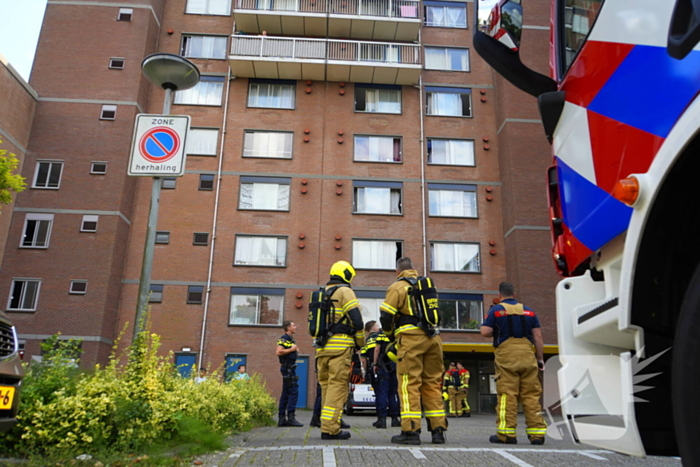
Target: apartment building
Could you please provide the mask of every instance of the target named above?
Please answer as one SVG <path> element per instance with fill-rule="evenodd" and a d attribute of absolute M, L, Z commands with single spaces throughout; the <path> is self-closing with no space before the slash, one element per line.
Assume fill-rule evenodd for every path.
<path fill-rule="evenodd" d="M 386 286 L 395 279 L 395 259 L 410 255 L 420 273 L 432 276 L 440 291 L 446 359 L 462 359 L 474 378 L 470 402 L 475 410 L 489 410 L 495 403 L 490 384 L 494 372 L 492 350 L 477 331 L 484 314 L 497 297 L 498 282 L 514 281 L 520 298 L 540 312 L 546 344 L 556 344 L 553 303 L 554 276 L 551 265 L 544 172 L 552 156 L 539 124 L 535 102 L 495 76 L 470 47 L 474 16 L 472 2 L 395 0 L 133 0 L 121 6 L 110 1 L 49 1 L 30 84 L 39 93 L 23 173 L 31 187 L 16 198 L 0 280 L 8 294 L 7 307 L 30 356 L 40 356 L 40 341 L 54 333 L 83 338 L 82 366 L 104 362 L 121 330 L 123 343 L 129 343 L 135 314 L 152 183 L 150 178 L 128 177 L 127 170 L 135 114 L 161 112 L 163 92 L 143 79 L 139 65 L 146 55 L 156 52 L 179 54 L 197 64 L 202 78 L 195 88 L 175 93 L 171 113 L 191 116 L 184 177 L 162 177 L 149 306 L 153 330 L 162 336 L 162 350 L 173 352 L 176 364 L 201 365 L 233 371 L 244 361 L 250 372 L 262 374 L 274 395 L 282 389 L 275 350 L 283 319 L 299 323 L 301 406 L 311 405 L 315 386 L 313 349 L 304 330 L 309 294 L 327 281 L 329 268 L 337 259 L 351 261 L 359 273 L 353 283 L 365 320 L 376 319 Z M 544 10 L 527 21 L 525 38 L 546 48 L 548 17 Z M 531 59 L 544 72 L 548 63 L 534 49 Z M 33 225 L 47 233 L 41 242 Z"/>

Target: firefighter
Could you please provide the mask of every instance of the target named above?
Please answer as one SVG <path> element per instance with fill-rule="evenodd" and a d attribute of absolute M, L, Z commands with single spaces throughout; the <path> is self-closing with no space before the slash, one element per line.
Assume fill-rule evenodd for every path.
<path fill-rule="evenodd" d="M 331 266 L 330 273 L 330 280 L 326 286 L 326 290 L 339 286 L 330 297 L 333 303 L 332 315 L 335 323 L 331 329 L 332 335 L 323 347 L 316 350 L 316 357 L 319 382 L 322 389 L 322 400 L 321 423 L 322 439 L 347 439 L 351 437 L 350 432 L 340 430 L 342 411 L 348 396 L 348 373 L 354 352 L 364 345 L 364 329 L 358 301 L 350 286 L 352 280 L 356 274 L 352 265 L 345 261 L 338 261 Z"/>
<path fill-rule="evenodd" d="M 404 277 L 419 277 L 408 256 L 398 259 L 396 272 L 399 278 L 387 290 L 386 297 L 380 308 L 380 319 L 385 335 L 396 338 L 398 353 L 397 373 L 401 411 L 401 434 L 392 437 L 391 442 L 397 444 L 420 445 L 421 412 L 425 413 L 433 444 L 445 444 L 444 434 L 447 428 L 444 407 L 441 395 L 441 377 L 444 371 L 442 342 L 438 334 L 429 335 L 417 325 L 419 320 L 415 315 L 415 307 L 408 294 L 410 286 L 407 281 L 400 280 Z"/>
<path fill-rule="evenodd" d="M 491 307 L 481 327 L 481 334 L 485 337 L 493 337 L 493 345 L 495 349 L 495 358 L 497 393 L 497 433 L 489 438 L 490 443 L 517 444 L 516 432 L 518 401 L 522 403 L 527 425 L 526 433 L 532 445 L 544 445 L 546 425 L 541 414 L 540 398 L 542 393 L 539 372 L 544 371 L 543 350 L 543 342 L 539 320 L 533 310 L 516 301 L 513 285 L 503 281 L 499 286 L 500 303 Z M 531 351 L 534 343 L 535 352 Z"/>
<path fill-rule="evenodd" d="M 449 406 L 450 407 L 449 414 L 450 417 L 454 417 L 461 416 L 463 408 L 462 407 L 462 401 L 464 397 L 464 393 L 461 389 L 460 375 L 456 365 L 453 361 L 445 375 L 443 385 L 443 393 L 446 389 L 450 401 Z"/>
<path fill-rule="evenodd" d="M 470 407 L 468 401 L 468 394 L 470 374 L 468 370 L 464 368 L 463 364 L 457 361 L 456 368 L 459 374 L 459 389 L 463 396 L 462 401 L 463 406 L 459 408 L 463 409 L 463 410 L 460 416 L 463 417 L 471 417 L 470 411 Z"/>
<path fill-rule="evenodd" d="M 374 389 L 376 382 L 375 383 L 374 363 L 374 358 L 375 348 L 377 344 L 376 340 L 378 335 L 379 326 L 375 320 L 372 320 L 365 323 L 365 345 L 361 351 L 363 374 L 364 372 L 364 382 L 371 385 Z"/>
<path fill-rule="evenodd" d="M 284 321 L 283 326 L 285 334 L 281 336 L 277 343 L 276 355 L 278 356 L 280 364 L 280 369 L 283 379 L 283 389 L 280 397 L 278 427 L 301 427 L 303 426 L 295 417 L 295 413 L 298 397 L 298 381 L 299 377 L 296 374 L 298 348 L 293 338 L 297 328 L 296 324 L 291 321 Z"/>

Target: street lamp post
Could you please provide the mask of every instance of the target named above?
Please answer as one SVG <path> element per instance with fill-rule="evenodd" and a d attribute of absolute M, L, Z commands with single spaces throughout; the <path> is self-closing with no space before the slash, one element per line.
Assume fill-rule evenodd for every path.
<path fill-rule="evenodd" d="M 194 87 L 199 81 L 200 75 L 198 68 L 191 62 L 177 55 L 162 53 L 148 55 L 142 62 L 142 72 L 149 81 L 165 90 L 165 94 L 162 114 L 166 115 L 170 114 L 173 92 L 184 90 Z M 155 240 L 158 216 L 161 181 L 161 177 L 153 177 L 150 207 L 139 287 L 138 301 L 134 323 L 133 341 L 143 329 L 143 314 L 148 302 L 151 275 L 153 264 Z"/>

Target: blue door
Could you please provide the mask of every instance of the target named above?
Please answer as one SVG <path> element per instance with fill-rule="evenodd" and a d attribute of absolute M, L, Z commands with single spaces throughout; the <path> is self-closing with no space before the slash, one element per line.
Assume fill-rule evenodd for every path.
<path fill-rule="evenodd" d="M 192 369 L 194 365 L 196 365 L 196 353 L 176 353 L 175 356 L 175 365 L 178 371 L 183 378 L 190 378 L 192 374 Z"/>
<path fill-rule="evenodd" d="M 297 408 L 306 408 L 307 406 L 308 375 L 309 360 L 309 356 L 302 356 L 297 359 L 296 363 L 297 363 L 296 373 L 299 378 L 298 382 L 299 386 L 299 395 L 297 403 Z"/>
<path fill-rule="evenodd" d="M 247 356 L 239 354 L 227 354 L 225 361 L 225 381 L 230 381 L 238 370 L 241 365 L 247 365 Z"/>

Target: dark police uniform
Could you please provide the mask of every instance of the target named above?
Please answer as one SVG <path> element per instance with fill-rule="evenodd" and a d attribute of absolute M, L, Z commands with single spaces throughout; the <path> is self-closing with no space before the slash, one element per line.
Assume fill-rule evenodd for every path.
<path fill-rule="evenodd" d="M 278 415 L 280 420 L 294 420 L 296 407 L 298 398 L 298 377 L 296 374 L 296 363 L 298 352 L 294 351 L 285 355 L 279 356 L 280 365 L 280 369 L 283 379 L 283 387 L 280 399 Z M 293 337 L 286 333 L 278 339 L 277 345 L 289 350 L 295 343 Z"/>
<path fill-rule="evenodd" d="M 521 304 L 511 297 L 503 300 L 500 304 L 491 307 L 482 325 L 493 329 L 498 404 L 496 408 L 497 416 L 497 436 L 503 442 L 516 437 L 518 399 L 522 403 L 527 425 L 526 432 L 530 440 L 543 440 L 546 432 L 546 425 L 541 414 L 540 397 L 542 393 L 537 362 L 532 347 L 534 343 L 532 329 L 541 327 L 537 316 L 532 309 Z"/>
<path fill-rule="evenodd" d="M 378 369 L 377 383 L 375 387 L 377 410 L 378 417 L 382 418 L 388 415 L 393 419 L 392 426 L 399 426 L 399 420 L 400 406 L 398 398 L 398 385 L 396 373 L 396 364 L 387 358 L 382 361 L 382 357 L 385 347 L 390 344 L 390 339 L 381 331 L 376 338 L 376 345 L 380 347 L 379 357 L 375 363 Z"/>

